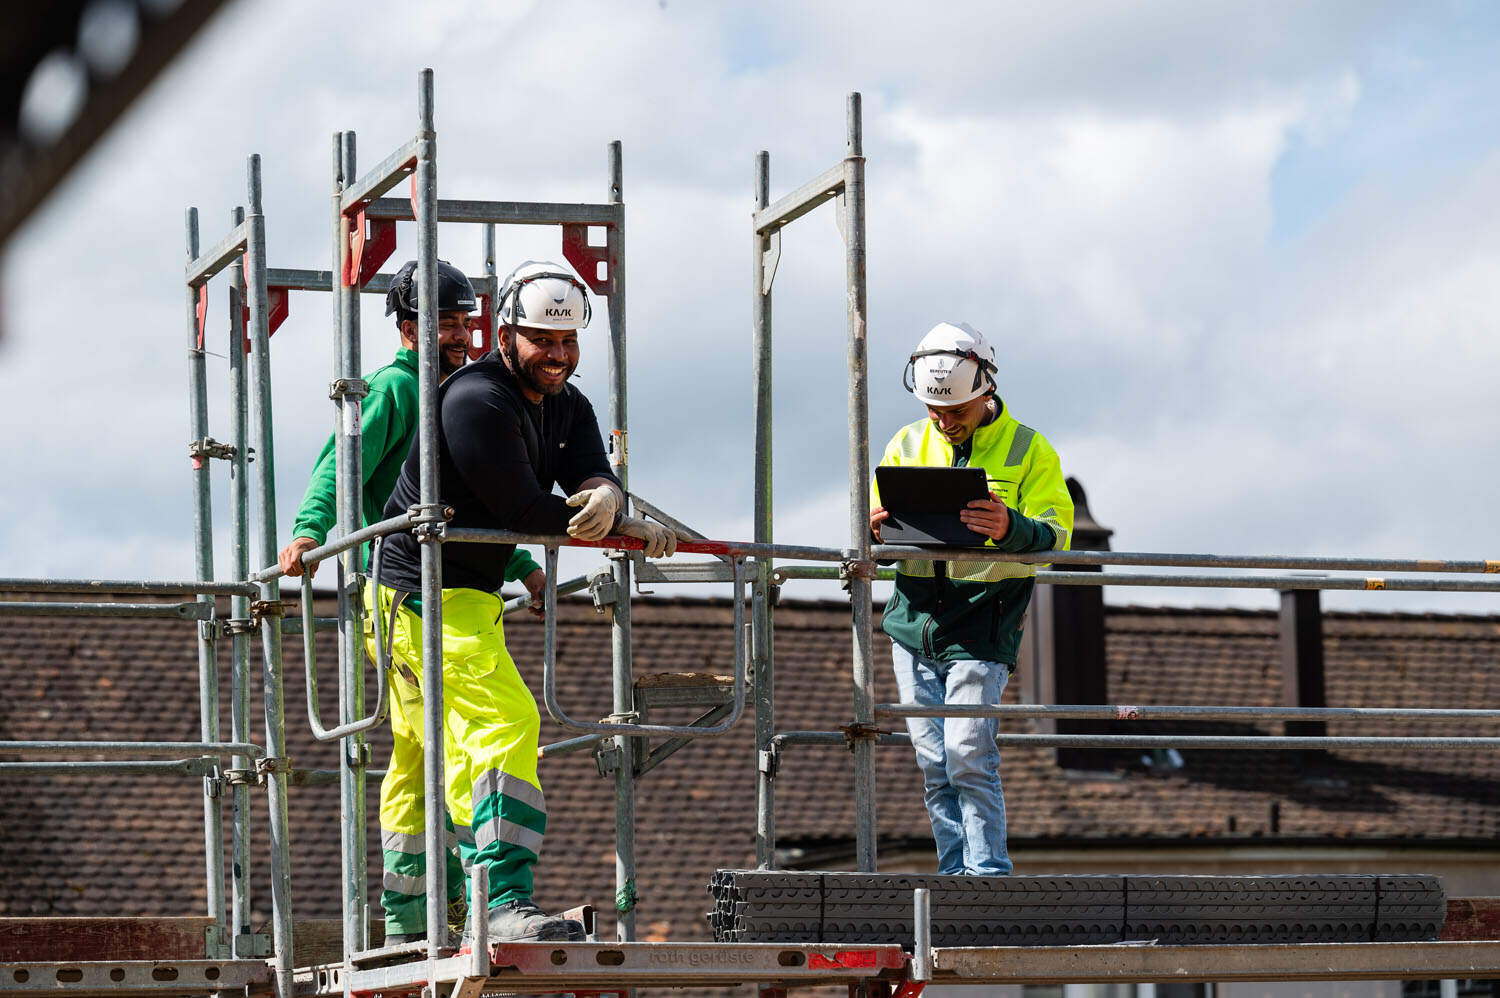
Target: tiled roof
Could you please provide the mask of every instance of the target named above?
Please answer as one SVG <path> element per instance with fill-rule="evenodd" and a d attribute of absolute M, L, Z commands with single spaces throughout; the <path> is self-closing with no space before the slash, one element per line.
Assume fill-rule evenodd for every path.
<path fill-rule="evenodd" d="M 1339 752 L 1308 780 L 1285 752 L 1185 751 L 1185 767 L 1163 773 L 1141 764 L 1139 751 L 1098 754 L 1099 773 L 1060 771 L 1048 749 L 1011 749 L 1003 763 L 1012 842 L 1086 847 L 1090 842 L 1380 841 L 1474 842 L 1500 834 L 1500 759 L 1495 753 Z M 193 777 L 25 777 L 0 782 L 0 915 L 198 914 L 204 898 L 201 793 Z M 0 675 L 8 700 L 0 715 L 0 739 L 198 740 L 197 669 L 193 625 L 170 621 L 9 617 L 0 631 Z M 639 781 L 636 798 L 641 938 L 707 939 L 705 882 L 715 868 L 753 865 L 755 776 L 749 713 L 730 734 L 693 743 Z M 1274 613 L 1109 607 L 1106 618 L 1111 702 L 1146 704 L 1275 704 L 1280 690 Z M 1342 706 L 1466 706 L 1500 703 L 1500 617 L 1328 613 L 1324 619 L 1328 702 Z M 553 908 L 589 901 L 607 909 L 614 893 L 614 789 L 587 752 L 542 761 L 550 824 L 538 878 L 538 901 Z M 833 729 L 851 719 L 847 604 L 787 601 L 776 612 L 777 729 Z M 789 746 L 777 782 L 777 834 L 781 846 L 845 848 L 853 829 L 852 756 L 841 747 Z M 723 601 L 637 600 L 633 609 L 635 671 L 728 673 L 732 664 L 731 608 Z M 338 896 L 338 793 L 335 785 L 291 789 L 294 916 L 335 916 Z M 585 604 L 568 600 L 560 612 L 560 701 L 575 718 L 598 718 L 610 712 L 610 627 Z M 877 749 L 881 843 L 908 845 L 930 841 L 918 774 L 906 748 Z M 305 717 L 300 638 L 287 636 L 285 716 L 293 761 L 301 769 L 334 769 L 337 750 L 312 740 Z M 533 619 L 508 618 L 510 649 L 540 701 L 541 624 Z M 264 790 L 252 792 L 254 907 L 261 918 L 269 910 Z M 325 725 L 334 721 L 334 641 L 324 634 L 318 644 Z M 1217 726 L 1136 722 L 1138 731 L 1270 732 L 1280 726 L 1238 723 Z M 1491 734 L 1475 724 L 1391 724 L 1383 732 Z M 877 634 L 877 697 L 896 700 L 885 641 Z M 258 654 L 253 654 L 252 738 L 263 741 Z M 390 742 L 384 729 L 374 739 L 374 766 L 383 767 Z M 543 715 L 544 742 L 570 736 Z M 372 910 L 378 913 L 379 858 L 372 861 Z M 378 843 L 373 784 L 369 841 Z M 221 735 L 229 733 L 226 677 Z M 1332 733 L 1353 733 L 1348 723 L 1330 723 Z M 1005 699 L 1016 701 L 1020 682 L 1012 682 Z"/>

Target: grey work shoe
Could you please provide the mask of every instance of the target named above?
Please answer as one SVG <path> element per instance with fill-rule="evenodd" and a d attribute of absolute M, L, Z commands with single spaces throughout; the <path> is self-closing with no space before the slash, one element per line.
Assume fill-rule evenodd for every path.
<path fill-rule="evenodd" d="M 530 899 L 518 899 L 489 908 L 487 923 L 490 942 L 556 941 L 579 942 L 586 940 L 582 923 L 542 912 Z"/>

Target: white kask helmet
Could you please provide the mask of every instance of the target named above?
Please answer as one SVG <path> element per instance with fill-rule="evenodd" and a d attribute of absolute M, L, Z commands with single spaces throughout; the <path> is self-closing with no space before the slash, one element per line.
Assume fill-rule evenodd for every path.
<path fill-rule="evenodd" d="M 503 325 L 562 330 L 577 329 L 587 326 L 591 318 L 591 307 L 585 285 L 564 266 L 553 262 L 526 261 L 513 270 L 503 283 L 499 298 L 499 323 Z"/>
<path fill-rule="evenodd" d="M 934 327 L 922 338 L 909 360 L 903 376 L 904 386 L 926 404 L 938 406 L 959 405 L 995 390 L 994 376 L 997 371 L 994 350 L 981 333 L 965 323 L 943 322 Z"/>

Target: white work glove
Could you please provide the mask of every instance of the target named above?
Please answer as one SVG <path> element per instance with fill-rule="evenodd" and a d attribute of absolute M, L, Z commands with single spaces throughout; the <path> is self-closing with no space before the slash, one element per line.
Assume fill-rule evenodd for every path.
<path fill-rule="evenodd" d="M 581 491 L 568 497 L 566 501 L 567 506 L 582 507 L 581 511 L 572 517 L 567 526 L 568 535 L 581 540 L 592 541 L 601 539 L 608 534 L 620 509 L 619 494 L 612 488 L 605 485 Z"/>
<path fill-rule="evenodd" d="M 675 553 L 678 541 L 678 535 L 668 527 L 636 517 L 626 516 L 620 519 L 618 530 L 620 534 L 641 539 L 644 543 L 644 555 L 649 558 L 670 557 Z"/>

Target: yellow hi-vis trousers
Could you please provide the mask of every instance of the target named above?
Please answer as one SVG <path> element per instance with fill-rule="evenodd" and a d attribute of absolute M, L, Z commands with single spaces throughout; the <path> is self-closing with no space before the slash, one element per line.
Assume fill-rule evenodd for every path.
<path fill-rule="evenodd" d="M 452 820 L 459 828 L 458 843 L 465 870 L 480 862 L 488 869 L 491 906 L 532 896 L 532 871 L 545 833 L 546 809 L 536 770 L 540 721 L 537 706 L 504 646 L 502 618 L 503 602 L 497 595 L 469 589 L 448 589 L 442 597 L 445 801 Z M 403 604 L 397 609 L 389 637 L 392 652 L 391 709 L 393 729 L 402 728 L 414 752 L 393 782 L 396 758 L 382 786 L 381 829 L 421 835 L 424 811 L 422 803 L 423 700 L 421 686 L 422 623 L 420 613 Z M 376 586 L 382 625 L 389 620 L 393 591 Z M 370 651 L 374 657 L 373 627 L 368 628 Z"/>

